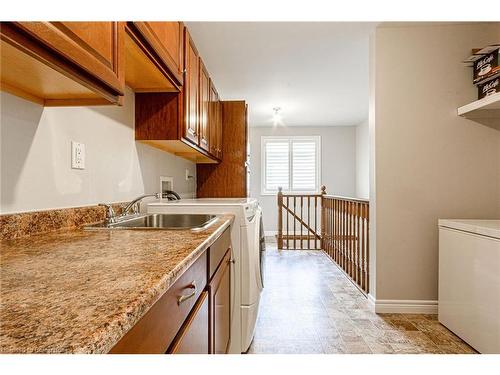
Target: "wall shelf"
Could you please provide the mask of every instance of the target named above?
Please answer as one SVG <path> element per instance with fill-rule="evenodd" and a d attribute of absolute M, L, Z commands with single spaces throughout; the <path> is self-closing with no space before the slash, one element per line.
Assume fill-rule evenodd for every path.
<path fill-rule="evenodd" d="M 500 118 L 500 92 L 495 94 L 491 95 L 463 106 L 459 107 L 457 111 L 458 115 L 467 118 Z"/>

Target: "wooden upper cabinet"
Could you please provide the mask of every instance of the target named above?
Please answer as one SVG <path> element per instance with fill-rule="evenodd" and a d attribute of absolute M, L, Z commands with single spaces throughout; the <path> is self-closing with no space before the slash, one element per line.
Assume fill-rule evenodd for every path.
<path fill-rule="evenodd" d="M 183 79 L 183 48 L 182 44 L 183 38 L 183 22 L 134 22 L 139 27 L 150 31 L 148 32 L 144 31 L 145 35 L 151 34 L 150 35 L 151 44 L 155 46 L 159 53 L 170 67 L 173 73 L 181 84 Z"/>
<path fill-rule="evenodd" d="M 1 61 L 2 65 L 1 76 L 2 89 L 44 105 L 58 105 L 121 104 L 125 86 L 124 75 L 123 46 L 124 26 L 123 22 L 2 22 L 0 34 L 1 38 Z"/>
<path fill-rule="evenodd" d="M 246 164 L 247 154 L 247 109 L 245 101 L 220 101 L 221 107 L 220 113 L 222 117 L 222 122 L 224 126 L 222 133 L 222 144 L 223 152 L 219 163 L 211 165 L 197 165 L 197 198 L 226 198 L 230 197 L 237 198 L 247 197 L 247 181 L 248 177 Z"/>
<path fill-rule="evenodd" d="M 65 34 L 69 36 L 79 45 L 88 51 L 98 60 L 113 70 L 115 58 L 115 40 L 116 36 L 115 29 L 115 23 L 109 22 L 62 22 L 58 23 L 54 22 L 53 24 L 58 25 L 59 29 L 64 30 Z"/>
<path fill-rule="evenodd" d="M 185 53 L 184 58 L 185 74 L 183 91 L 184 97 L 184 137 L 196 144 L 199 144 L 199 60 L 199 54 L 186 28 L 185 27 L 184 48 Z"/>
<path fill-rule="evenodd" d="M 126 83 L 137 92 L 179 92 L 183 82 L 183 22 L 127 22 L 125 47 L 126 51 Z"/>
<path fill-rule="evenodd" d="M 209 124 L 210 146 L 210 150 L 213 155 L 219 159 L 223 158 L 222 157 L 222 120 L 220 110 L 221 109 L 219 96 L 215 86 L 212 80 L 210 80 L 210 89 L 209 112 Z"/>
<path fill-rule="evenodd" d="M 210 134 L 209 123 L 209 108 L 210 94 L 211 90 L 210 87 L 210 79 L 207 71 L 200 57 L 199 68 L 199 137 L 199 146 L 203 149 L 210 152 L 210 142 L 209 138 Z"/>
<path fill-rule="evenodd" d="M 167 89 L 161 90 L 144 87 L 140 91 L 135 86 L 135 113 L 136 119 L 135 126 L 136 140 L 143 142 L 155 147 L 200 164 L 205 163 L 210 164 L 219 162 L 222 156 L 222 122 L 221 109 L 217 93 L 206 68 L 186 27 L 184 27 L 182 48 L 183 84 L 179 92 Z M 142 69 L 143 74 L 138 75 L 140 83 L 146 83 L 146 77 Z M 136 23 L 129 22 L 126 27 L 129 31 L 136 27 Z M 148 26 L 154 31 L 161 26 L 160 23 Z"/>

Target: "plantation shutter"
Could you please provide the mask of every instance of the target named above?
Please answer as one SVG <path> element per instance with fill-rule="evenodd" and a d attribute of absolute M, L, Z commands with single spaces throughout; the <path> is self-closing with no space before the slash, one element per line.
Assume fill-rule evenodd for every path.
<path fill-rule="evenodd" d="M 292 145 L 292 191 L 314 191 L 316 188 L 316 172 L 317 168 L 316 164 L 317 160 L 316 143 L 311 141 L 293 140 Z"/>
<path fill-rule="evenodd" d="M 266 160 L 265 169 L 265 189 L 268 191 L 277 191 L 279 186 L 285 190 L 289 190 L 289 158 L 290 150 L 288 141 L 268 141 L 265 145 Z"/>

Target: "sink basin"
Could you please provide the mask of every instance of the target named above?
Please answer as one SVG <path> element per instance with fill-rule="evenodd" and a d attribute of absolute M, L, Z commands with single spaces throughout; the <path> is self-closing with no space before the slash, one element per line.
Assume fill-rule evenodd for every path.
<path fill-rule="evenodd" d="M 135 216 L 128 218 L 119 219 L 119 221 L 115 223 L 100 223 L 84 227 L 89 230 L 96 229 L 180 229 L 204 229 L 214 222 L 216 219 L 216 215 L 196 214 L 146 214 L 148 215 Z"/>

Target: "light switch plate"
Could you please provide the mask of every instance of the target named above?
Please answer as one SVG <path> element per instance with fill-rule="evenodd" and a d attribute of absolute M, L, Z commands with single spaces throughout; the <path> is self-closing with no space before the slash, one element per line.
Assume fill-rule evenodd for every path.
<path fill-rule="evenodd" d="M 85 145 L 82 143 L 72 141 L 71 144 L 71 167 L 74 169 L 85 169 Z"/>

